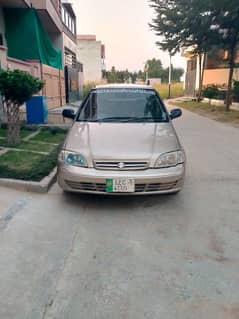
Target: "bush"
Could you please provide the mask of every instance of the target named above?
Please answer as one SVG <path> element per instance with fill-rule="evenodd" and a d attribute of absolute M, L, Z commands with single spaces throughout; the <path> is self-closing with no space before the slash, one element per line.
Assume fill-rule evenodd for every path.
<path fill-rule="evenodd" d="M 239 102 L 239 81 L 234 80 L 233 83 L 233 97 L 234 101 Z"/>
<path fill-rule="evenodd" d="M 19 120 L 20 106 L 28 100 L 35 94 L 37 93 L 43 88 L 44 84 L 42 81 L 36 78 L 25 72 L 18 70 L 0 70 L 0 92 L 4 99 L 4 103 L 7 111 L 8 131 L 8 141 L 9 145 L 13 145 L 20 142 L 20 125 Z"/>
<path fill-rule="evenodd" d="M 216 98 L 218 97 L 219 91 L 218 87 L 216 85 L 212 85 L 212 86 L 205 87 L 202 92 L 202 96 L 211 100 L 211 99 Z"/>
<path fill-rule="evenodd" d="M 218 99 L 221 100 L 225 101 L 226 100 L 227 90 L 225 89 L 220 89 L 217 96 Z"/>
<path fill-rule="evenodd" d="M 83 88 L 81 95 L 81 99 L 84 99 L 88 94 L 91 89 L 95 88 L 96 84 L 95 86 L 95 83 L 88 83 L 84 85 Z"/>
<path fill-rule="evenodd" d="M 43 88 L 44 84 L 41 80 L 32 76 L 26 72 L 18 70 L 1 70 L 0 75 L 0 89 L 1 93 L 6 101 L 11 101 L 12 103 L 20 106 L 33 96 L 32 95 L 37 93 Z"/>

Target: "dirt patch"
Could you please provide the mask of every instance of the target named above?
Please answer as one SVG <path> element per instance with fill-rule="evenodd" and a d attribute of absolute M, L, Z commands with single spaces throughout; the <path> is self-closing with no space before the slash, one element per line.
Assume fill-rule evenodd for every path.
<path fill-rule="evenodd" d="M 172 107 L 176 107 L 175 106 L 183 108 L 200 115 L 211 119 L 220 122 L 227 124 L 236 128 L 239 128 L 239 111 L 231 110 L 230 112 L 226 112 L 224 106 L 215 106 L 205 103 L 199 103 L 190 101 L 190 102 L 168 101 L 168 105 Z"/>

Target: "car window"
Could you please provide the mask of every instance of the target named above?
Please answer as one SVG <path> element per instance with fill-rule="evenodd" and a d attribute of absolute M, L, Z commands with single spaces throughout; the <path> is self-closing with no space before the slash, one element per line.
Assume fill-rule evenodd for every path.
<path fill-rule="evenodd" d="M 164 106 L 155 90 L 143 89 L 99 89 L 91 92 L 82 107 L 77 119 L 79 121 L 112 121 L 143 122 L 150 121 L 153 122 L 167 122 L 169 121 L 167 113 Z"/>

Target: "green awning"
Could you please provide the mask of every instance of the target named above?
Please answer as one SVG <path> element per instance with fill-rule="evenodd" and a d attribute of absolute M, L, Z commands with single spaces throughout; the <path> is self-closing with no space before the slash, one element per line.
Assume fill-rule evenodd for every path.
<path fill-rule="evenodd" d="M 50 38 L 42 25 L 37 13 L 35 9 L 31 8 L 27 9 L 15 8 L 8 8 L 4 10 L 4 14 L 6 34 L 5 34 L 7 42 L 8 50 L 8 56 L 11 57 L 23 60 L 38 60 L 42 63 L 62 70 L 62 54 L 61 50 L 55 49 Z"/>

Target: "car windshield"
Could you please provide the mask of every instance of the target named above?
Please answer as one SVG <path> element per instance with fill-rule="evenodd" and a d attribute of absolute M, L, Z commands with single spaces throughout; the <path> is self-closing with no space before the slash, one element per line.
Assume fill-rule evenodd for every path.
<path fill-rule="evenodd" d="M 86 100 L 83 104 L 77 118 L 78 121 L 97 122 L 167 122 L 169 121 L 167 113 L 164 106 L 155 90 L 147 89 L 126 89 L 97 89 L 91 92 Z"/>

